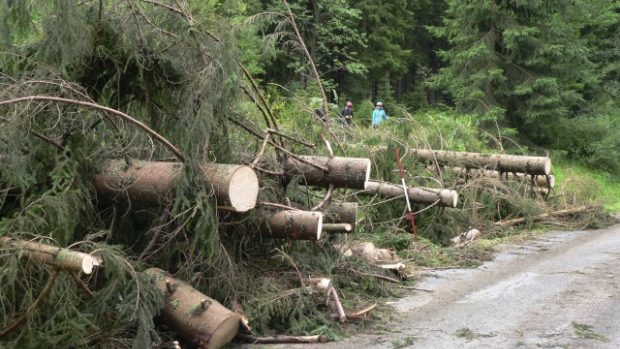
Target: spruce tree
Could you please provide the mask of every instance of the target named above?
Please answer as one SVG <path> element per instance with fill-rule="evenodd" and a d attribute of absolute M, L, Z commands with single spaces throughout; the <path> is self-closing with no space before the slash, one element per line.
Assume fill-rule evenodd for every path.
<path fill-rule="evenodd" d="M 434 34 L 449 41 L 451 48 L 440 53 L 448 66 L 432 79 L 431 86 L 438 89 L 447 89 L 460 111 L 484 114 L 498 112 L 533 139 L 549 141 L 551 136 L 546 127 L 566 117 L 570 117 L 584 100 L 584 86 L 593 82 L 593 64 L 587 42 L 581 35 L 581 30 L 591 22 L 584 14 L 589 8 L 587 1 L 498 1 L 475 0 L 466 2 L 450 0 L 443 25 L 432 28 Z"/>

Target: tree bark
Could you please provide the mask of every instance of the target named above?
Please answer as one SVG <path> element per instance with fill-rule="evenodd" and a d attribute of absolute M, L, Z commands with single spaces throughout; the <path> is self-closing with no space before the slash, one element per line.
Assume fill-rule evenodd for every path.
<path fill-rule="evenodd" d="M 310 240 L 317 241 L 320 239 L 323 225 L 323 213 L 312 211 L 299 211 L 295 210 L 273 211 L 264 209 L 260 209 L 256 211 L 256 216 L 260 222 L 260 230 L 259 234 L 265 237 L 278 238 L 283 238 L 295 240 Z"/>
<path fill-rule="evenodd" d="M 557 217 L 566 215 L 582 213 L 589 211 L 591 208 L 587 206 L 579 206 L 581 207 L 572 208 L 551 212 L 528 218 L 526 217 L 522 217 L 511 219 L 503 220 L 495 222 L 495 227 L 506 227 L 526 223 L 529 219 L 531 222 L 540 221 L 549 218 Z"/>
<path fill-rule="evenodd" d="M 407 188 L 407 191 L 410 201 L 427 204 L 432 204 L 436 202 L 440 206 L 455 208 L 458 202 L 458 194 L 455 190 L 426 188 L 422 187 L 417 187 L 413 188 Z M 368 181 L 366 193 L 377 193 L 386 197 L 397 197 L 404 196 L 403 188 L 400 186 L 395 184 L 383 182 Z"/>
<path fill-rule="evenodd" d="M 344 223 L 324 223 L 322 227 L 322 231 L 324 232 L 333 233 L 351 233 L 353 229 L 351 225 L 352 224 Z"/>
<path fill-rule="evenodd" d="M 100 173 L 96 175 L 94 183 L 97 191 L 104 196 L 114 199 L 119 197 L 141 204 L 156 204 L 160 202 L 172 200 L 175 189 L 183 168 L 183 164 L 175 162 L 141 161 L 134 161 L 128 168 L 123 160 L 108 160 L 104 165 Z M 223 209 L 240 212 L 248 211 L 255 206 L 259 188 L 258 179 L 254 171 L 249 166 L 206 163 L 200 166 L 202 173 L 207 181 L 213 186 L 218 202 L 218 207 Z"/>
<path fill-rule="evenodd" d="M 490 154 L 432 150 L 416 149 L 418 150 L 411 150 L 412 155 L 416 160 L 426 162 L 432 162 L 436 161 L 440 164 L 445 165 L 456 165 L 467 168 L 480 168 L 505 172 L 517 172 L 535 175 L 549 175 L 551 171 L 551 160 L 547 157 L 525 156 Z"/>
<path fill-rule="evenodd" d="M 14 249 L 28 257 L 53 266 L 59 269 L 77 272 L 82 272 L 86 274 L 91 274 L 94 268 L 101 265 L 101 260 L 97 257 L 85 253 L 79 252 L 35 242 L 16 239 L 4 236 L 0 238 L 0 246 Z"/>
<path fill-rule="evenodd" d="M 341 187 L 357 189 L 365 189 L 365 185 L 369 178 L 371 169 L 371 161 L 367 158 L 356 158 L 334 157 L 333 158 L 318 156 L 300 156 L 305 161 L 318 165 L 327 169 L 327 172 L 309 164 L 290 157 L 284 163 L 284 169 L 286 174 L 290 177 L 300 175 L 304 177 L 308 185 L 327 187 L 330 183 L 337 187 Z"/>
<path fill-rule="evenodd" d="M 157 288 L 165 297 L 166 303 L 162 313 L 164 320 L 189 341 L 204 349 L 217 349 L 229 343 L 237 334 L 240 324 L 240 316 L 226 308 L 215 300 L 203 294 L 185 282 L 175 279 L 162 269 L 152 268 L 143 272 L 154 279 Z"/>
<path fill-rule="evenodd" d="M 348 233 L 354 233 L 356 228 L 356 224 L 357 212 L 358 204 L 354 202 L 339 202 L 337 203 L 333 203 L 328 206 L 323 210 L 325 223 L 344 223 L 350 225 L 351 229 Z"/>
<path fill-rule="evenodd" d="M 318 335 L 310 336 L 283 336 L 285 335 L 266 337 L 259 337 L 251 335 L 244 335 L 246 334 L 238 336 L 238 338 L 245 342 L 249 343 L 258 344 L 280 344 L 303 343 L 323 343 L 327 342 L 327 338 L 323 336 Z"/>
<path fill-rule="evenodd" d="M 531 176 L 523 173 L 511 173 L 507 172 L 500 175 L 500 171 L 492 170 L 476 169 L 474 170 L 470 170 L 469 175 L 474 176 L 479 175 L 494 178 L 519 182 L 524 182 L 528 184 L 534 184 L 534 186 L 554 188 L 555 184 L 555 179 L 554 175 L 534 175 L 534 179 L 533 182 Z M 468 175 L 467 169 L 460 167 L 446 167 L 443 169 L 454 173 L 462 177 Z M 428 169 L 434 171 L 433 167 Z"/>

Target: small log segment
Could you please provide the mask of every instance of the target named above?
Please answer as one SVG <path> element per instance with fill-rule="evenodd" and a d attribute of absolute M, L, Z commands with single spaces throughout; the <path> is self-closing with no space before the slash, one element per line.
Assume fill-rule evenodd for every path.
<path fill-rule="evenodd" d="M 118 197 L 126 198 L 133 202 L 144 204 L 153 204 L 163 201 L 171 200 L 183 167 L 182 163 L 174 162 L 144 161 L 133 161 L 129 167 L 121 160 L 110 160 L 105 162 L 101 172 L 95 176 L 94 184 L 97 191 L 104 196 L 114 199 Z M 206 163 L 200 166 L 202 173 L 207 181 L 213 186 L 218 202 L 218 208 L 239 212 L 245 212 L 255 207 L 259 187 L 258 178 L 253 170 L 249 166 Z"/>
<path fill-rule="evenodd" d="M 239 315 L 229 310 L 213 299 L 201 293 L 185 282 L 175 279 L 162 269 L 151 268 L 143 272 L 154 279 L 157 289 L 165 296 L 166 302 L 162 315 L 165 321 L 189 341 L 204 349 L 215 349 L 220 348 L 230 342 L 238 332 L 241 321 Z"/>
<path fill-rule="evenodd" d="M 331 231 L 350 233 L 354 233 L 356 228 L 357 212 L 358 204 L 354 202 L 339 202 L 337 203 L 332 203 L 323 210 L 325 223 L 323 227 L 324 231 Z M 342 229 L 338 229 L 334 226 L 332 230 L 326 224 L 348 224 L 350 229 L 347 230 L 345 226 L 340 226 Z"/>
<path fill-rule="evenodd" d="M 326 187 L 332 184 L 336 187 L 340 187 L 356 189 L 365 189 L 366 182 L 369 180 L 371 169 L 371 161 L 367 158 L 326 157 L 318 156 L 299 156 L 305 161 L 300 161 L 289 156 L 284 163 L 284 170 L 288 177 L 300 175 L 304 177 L 307 185 Z M 313 167 L 310 163 L 318 165 Z"/>
<path fill-rule="evenodd" d="M 578 207 L 572 208 L 546 213 L 529 218 L 525 217 L 503 220 L 495 222 L 495 226 L 500 228 L 522 224 L 526 223 L 529 220 L 533 222 L 540 221 L 549 218 L 559 217 L 561 216 L 575 214 L 584 213 L 593 209 L 587 206 L 580 206 Z"/>
<path fill-rule="evenodd" d="M 479 168 L 504 172 L 513 172 L 524 173 L 532 175 L 549 175 L 551 171 L 551 160 L 547 157 L 486 154 L 477 153 L 446 151 L 416 149 L 418 150 L 410 150 L 413 156 L 417 161 L 428 162 L 437 162 L 442 165 L 456 165 L 467 168 Z"/>
<path fill-rule="evenodd" d="M 412 188 L 408 188 L 407 190 L 410 201 L 427 204 L 432 204 L 436 202 L 440 206 L 455 208 L 458 202 L 458 194 L 455 190 L 426 188 L 422 187 L 416 187 Z M 368 181 L 366 191 L 370 193 L 376 193 L 386 197 L 399 197 L 404 196 L 402 187 L 398 185 L 390 183 L 373 181 Z"/>
<path fill-rule="evenodd" d="M 70 250 L 32 241 L 28 241 L 7 237 L 0 237 L 0 246 L 14 249 L 28 257 L 53 266 L 59 269 L 76 272 L 82 272 L 86 274 L 91 274 L 94 268 L 101 265 L 101 260 L 97 257 L 84 253 Z"/>
<path fill-rule="evenodd" d="M 241 334 L 237 338 L 244 342 L 248 343 L 259 344 L 283 344 L 306 343 L 324 343 L 328 342 L 327 337 L 318 335 L 310 336 L 286 336 L 282 335 L 278 336 L 263 337 L 259 337 L 251 335 Z"/>
<path fill-rule="evenodd" d="M 554 175 L 534 175 L 532 180 L 532 176 L 522 173 L 500 173 L 499 171 L 493 170 L 475 169 L 468 172 L 467 169 L 460 167 L 444 167 L 445 170 L 456 174 L 460 177 L 471 176 L 482 176 L 504 180 L 508 180 L 517 182 L 521 182 L 539 187 L 545 187 L 554 188 L 555 184 L 555 179 Z M 429 170 L 434 171 L 434 167 L 429 167 Z"/>
<path fill-rule="evenodd" d="M 323 225 L 323 213 L 319 212 L 311 211 L 292 210 L 274 211 L 264 209 L 260 209 L 256 211 L 256 216 L 260 222 L 260 234 L 265 237 L 290 239 L 297 240 L 310 240 L 317 241 L 320 239 Z"/>

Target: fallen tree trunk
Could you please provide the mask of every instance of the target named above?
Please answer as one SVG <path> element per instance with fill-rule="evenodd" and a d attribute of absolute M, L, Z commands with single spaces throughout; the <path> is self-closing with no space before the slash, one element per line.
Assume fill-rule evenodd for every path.
<path fill-rule="evenodd" d="M 443 169 L 454 173 L 461 177 L 470 176 L 476 177 L 477 176 L 483 176 L 487 177 L 526 183 L 528 184 L 540 187 L 548 187 L 553 188 L 555 185 L 555 179 L 554 175 L 534 175 L 533 181 L 531 176 L 523 173 L 511 173 L 507 172 L 500 175 L 500 171 L 493 170 L 475 169 L 468 172 L 467 169 L 460 167 L 446 167 Z M 429 170 L 434 170 L 434 167 L 429 167 Z"/>
<path fill-rule="evenodd" d="M 322 227 L 322 231 L 324 232 L 335 233 L 351 233 L 353 228 L 351 224 L 345 223 L 324 223 Z"/>
<path fill-rule="evenodd" d="M 573 208 L 551 212 L 543 214 L 529 218 L 525 217 L 510 219 L 495 222 L 495 227 L 504 227 L 526 223 L 529 219 L 533 222 L 542 220 L 548 218 L 556 217 L 566 215 L 586 212 L 592 209 L 587 206 L 581 206 L 579 207 Z"/>
<path fill-rule="evenodd" d="M 312 240 L 317 241 L 320 239 L 323 225 L 323 215 L 321 212 L 309 211 L 286 210 L 280 211 L 272 211 L 264 209 L 256 210 L 256 216 L 260 222 L 260 235 L 273 238 L 284 238 L 296 240 Z"/>
<path fill-rule="evenodd" d="M 143 272 L 154 279 L 157 289 L 164 295 L 166 300 L 162 315 L 165 321 L 189 341 L 204 349 L 217 349 L 229 343 L 237 334 L 240 324 L 240 316 L 226 308 L 215 300 L 201 293 L 185 282 L 175 279 L 162 269 L 152 268 Z"/>
<path fill-rule="evenodd" d="M 24 255 L 28 257 L 53 266 L 59 269 L 77 272 L 82 272 L 86 274 L 91 274 L 94 268 L 101 265 L 101 260 L 97 257 L 84 253 L 48 245 L 31 241 L 27 241 L 6 237 L 0 237 L 0 246 L 13 248 Z"/>
<path fill-rule="evenodd" d="M 356 158 L 311 156 L 301 156 L 302 161 L 289 157 L 284 163 L 284 172 L 290 177 L 299 175 L 304 177 L 307 185 L 327 187 L 332 184 L 336 187 L 341 187 L 357 189 L 364 189 L 366 183 L 369 179 L 371 170 L 371 161 L 367 158 Z M 308 163 L 316 164 L 318 166 L 313 166 Z"/>
<path fill-rule="evenodd" d="M 120 197 L 135 202 L 145 204 L 153 204 L 163 201 L 171 200 L 183 167 L 182 163 L 173 162 L 143 161 L 134 161 L 128 168 L 123 160 L 109 160 L 104 165 L 100 173 L 95 176 L 95 188 L 100 194 L 113 199 Z M 253 170 L 249 166 L 207 163 L 200 166 L 202 173 L 207 181 L 213 186 L 218 202 L 218 207 L 233 211 L 244 212 L 254 208 L 259 190 L 258 178 Z"/>
<path fill-rule="evenodd" d="M 279 336 L 259 337 L 251 335 L 242 334 L 237 337 L 244 342 L 248 343 L 259 344 L 282 344 L 305 343 L 323 343 L 327 342 L 327 338 L 323 336 L 318 335 L 312 336 L 285 336 L 283 335 Z"/>
<path fill-rule="evenodd" d="M 455 208 L 458 202 L 458 194 L 455 190 L 426 188 L 422 187 L 416 187 L 412 188 L 408 188 L 407 191 L 410 201 L 427 204 L 432 204 L 436 202 L 440 206 Z M 368 181 L 366 192 L 371 193 L 376 193 L 386 197 L 399 197 L 404 196 L 403 189 L 401 186 L 390 183 L 382 182 Z"/>
<path fill-rule="evenodd" d="M 346 233 L 354 233 L 356 228 L 357 216 L 357 212 L 358 204 L 354 202 L 339 202 L 337 203 L 333 203 L 328 206 L 323 210 L 325 223 L 342 223 L 350 225 L 350 230 Z M 324 231 L 326 227 L 324 224 Z"/>
<path fill-rule="evenodd" d="M 526 156 L 507 155 L 474 153 L 447 151 L 418 149 L 416 150 L 410 150 L 415 160 L 425 162 L 437 162 L 442 165 L 456 165 L 467 168 L 479 168 L 504 172 L 518 172 L 533 175 L 549 175 L 551 171 L 551 161 L 549 157 Z"/>

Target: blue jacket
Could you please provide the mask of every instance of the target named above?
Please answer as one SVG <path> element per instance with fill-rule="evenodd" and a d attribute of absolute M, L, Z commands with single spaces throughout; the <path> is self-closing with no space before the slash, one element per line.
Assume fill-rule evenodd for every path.
<path fill-rule="evenodd" d="M 373 112 L 372 115 L 372 125 L 375 126 L 377 125 L 388 118 L 388 117 L 384 110 L 376 108 Z"/>

